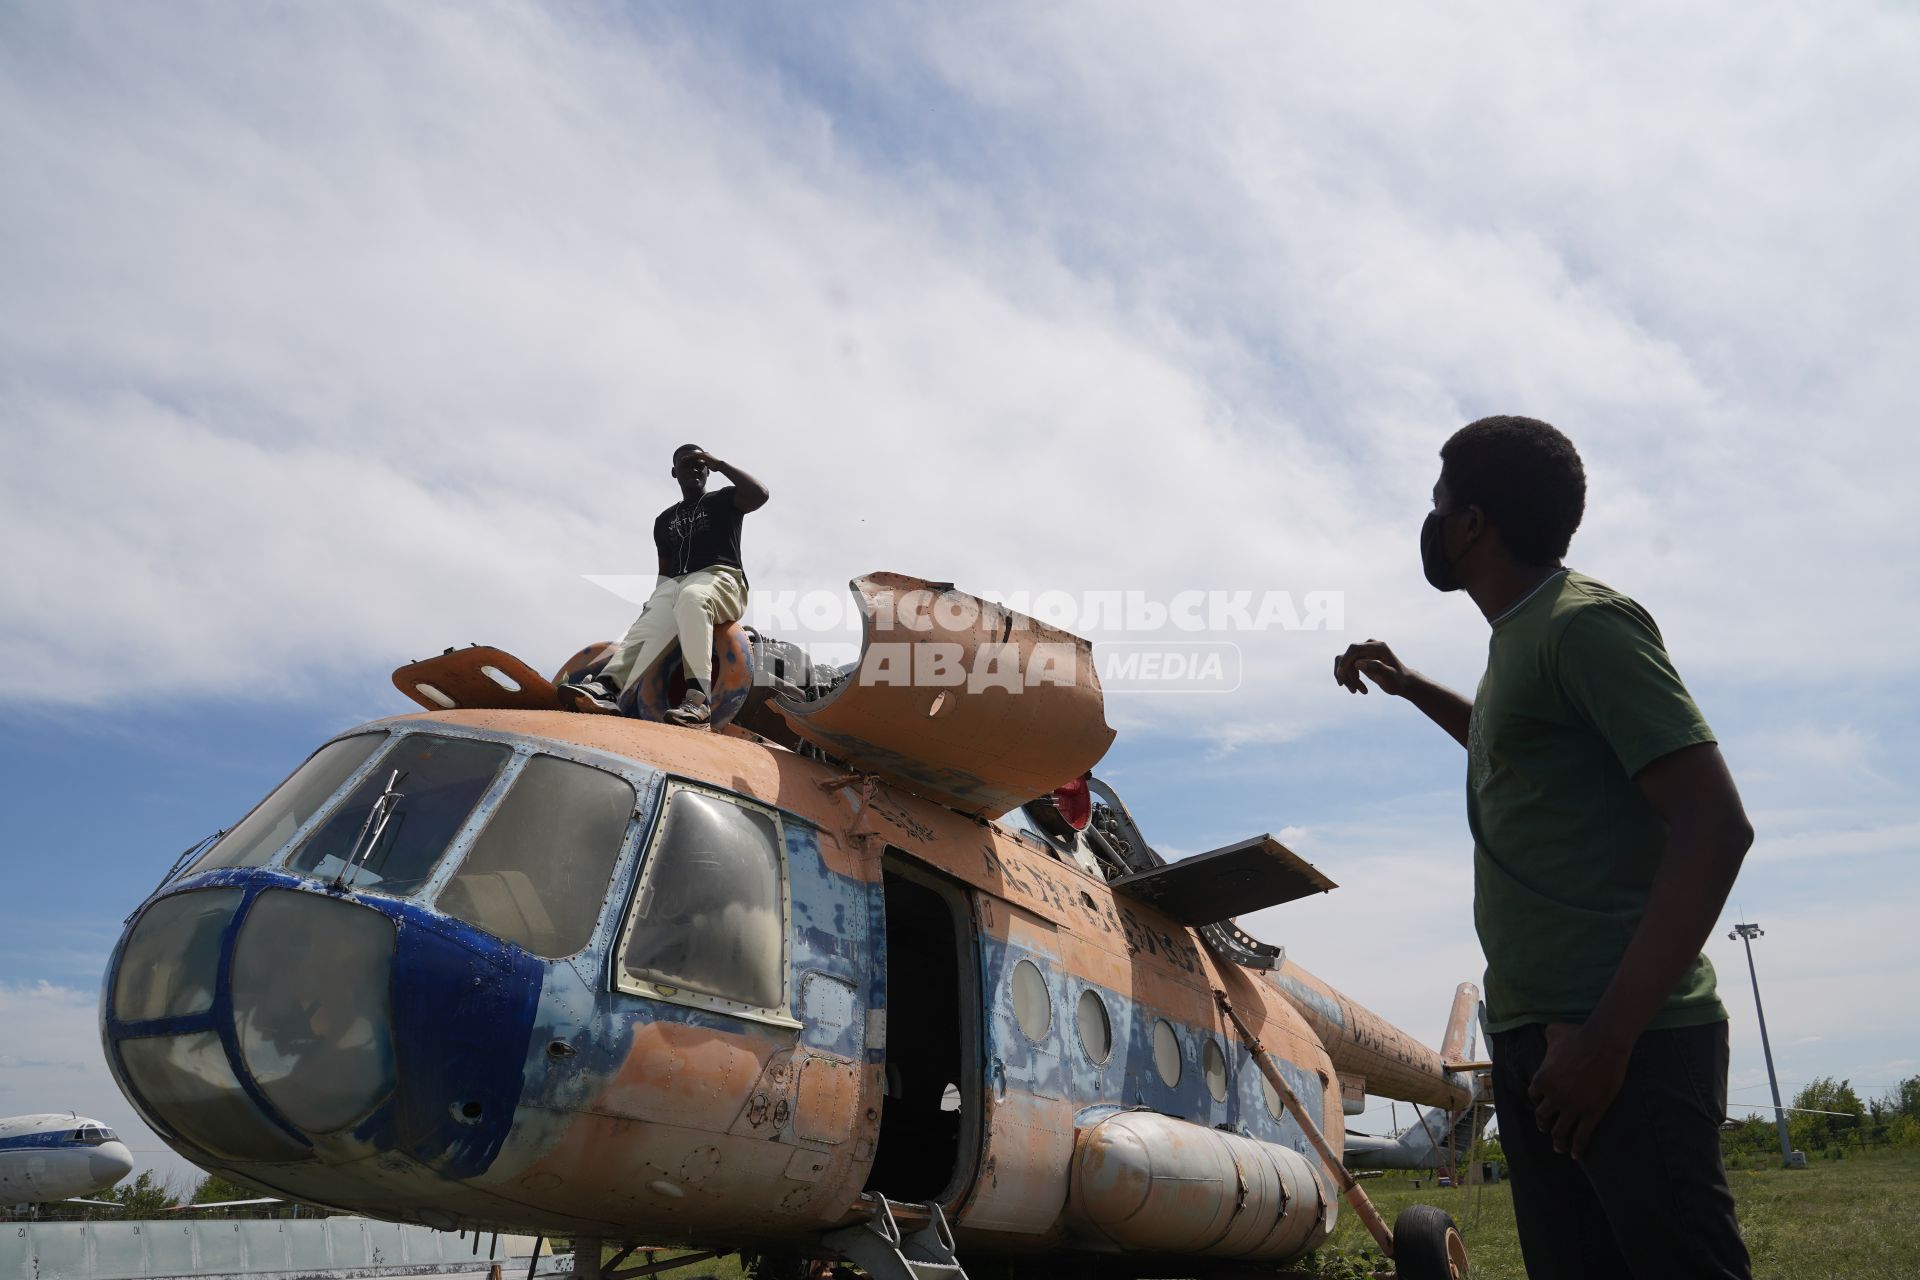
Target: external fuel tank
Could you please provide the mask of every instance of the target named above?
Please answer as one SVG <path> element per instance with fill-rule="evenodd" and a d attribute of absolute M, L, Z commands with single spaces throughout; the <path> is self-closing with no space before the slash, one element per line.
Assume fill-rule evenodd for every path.
<path fill-rule="evenodd" d="M 1127 1252 L 1271 1260 L 1294 1258 L 1324 1240 L 1335 1225 L 1336 1205 L 1317 1178 L 1310 1159 L 1291 1149 L 1147 1111 L 1120 1111 L 1077 1132 L 1066 1215 L 1073 1228 Z"/>

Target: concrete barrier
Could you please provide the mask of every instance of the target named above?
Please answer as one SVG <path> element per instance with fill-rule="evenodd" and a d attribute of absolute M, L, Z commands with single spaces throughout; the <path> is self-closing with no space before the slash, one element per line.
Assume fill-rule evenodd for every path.
<path fill-rule="evenodd" d="M 481 1235 L 476 1255 L 473 1237 L 355 1217 L 322 1219 L 238 1219 L 0 1224 L 0 1280 L 160 1280 L 168 1278 L 274 1277 L 278 1280 L 353 1280 L 376 1277 L 485 1272 L 492 1261 L 501 1262 L 504 1275 L 514 1277 L 516 1258 L 522 1273 L 533 1252 L 533 1237 L 503 1235 L 490 1258 L 491 1236 Z"/>

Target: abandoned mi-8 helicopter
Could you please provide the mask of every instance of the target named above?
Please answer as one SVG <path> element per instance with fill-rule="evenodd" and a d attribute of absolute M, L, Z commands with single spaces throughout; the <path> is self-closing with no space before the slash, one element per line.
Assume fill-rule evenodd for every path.
<path fill-rule="evenodd" d="M 1462 1061 L 1475 993 L 1462 987 L 1436 1053 L 1233 926 L 1233 915 L 1334 887 L 1268 836 L 1165 864 L 1111 788 L 1089 773 L 1112 741 L 1088 642 L 940 584 L 879 573 L 853 583 L 866 615 L 863 660 L 845 672 L 812 666 L 796 646 L 719 627 L 711 733 L 650 721 L 676 702 L 672 658 L 628 691 L 637 717 L 563 711 L 556 685 L 499 649 L 457 649 L 394 672 L 396 686 L 429 710 L 358 726 L 324 745 L 242 821 L 186 856 L 130 921 L 102 990 L 103 1042 L 117 1082 L 141 1113 L 187 1159 L 277 1195 L 438 1228 L 537 1232 L 572 1239 L 576 1275 L 619 1280 L 658 1270 L 602 1261 L 602 1245 L 690 1245 L 672 1264 L 743 1248 L 770 1259 L 846 1259 L 880 1280 L 982 1272 L 1274 1275 L 1327 1239 L 1343 1193 L 1407 1280 L 1465 1274 L 1466 1255 L 1446 1214 L 1416 1205 L 1388 1230 L 1340 1162 L 1345 1115 L 1368 1092 L 1457 1111 L 1473 1101 L 1475 1064 Z M 887 660 L 912 667 L 936 647 L 942 669 L 996 672 L 986 683 L 877 678 Z M 590 673 L 609 645 L 570 659 L 555 681 Z"/>

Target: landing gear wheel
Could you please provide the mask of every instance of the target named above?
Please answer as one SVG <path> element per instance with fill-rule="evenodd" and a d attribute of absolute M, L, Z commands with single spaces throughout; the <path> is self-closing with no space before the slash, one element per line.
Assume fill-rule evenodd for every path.
<path fill-rule="evenodd" d="M 1466 1248 L 1455 1223 L 1447 1213 L 1431 1205 L 1413 1205 L 1396 1216 L 1393 1228 L 1394 1260 L 1399 1280 L 1464 1280 L 1469 1275 Z"/>

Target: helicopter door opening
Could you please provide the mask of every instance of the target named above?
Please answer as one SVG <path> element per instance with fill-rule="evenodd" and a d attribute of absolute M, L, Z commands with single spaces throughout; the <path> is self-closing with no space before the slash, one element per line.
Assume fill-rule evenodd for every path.
<path fill-rule="evenodd" d="M 883 867 L 887 970 L 885 1087 L 877 1150 L 866 1188 L 895 1200 L 952 1202 L 967 1189 L 980 1138 L 979 1047 L 979 1008 L 968 901 L 963 889 L 888 852 Z"/>

